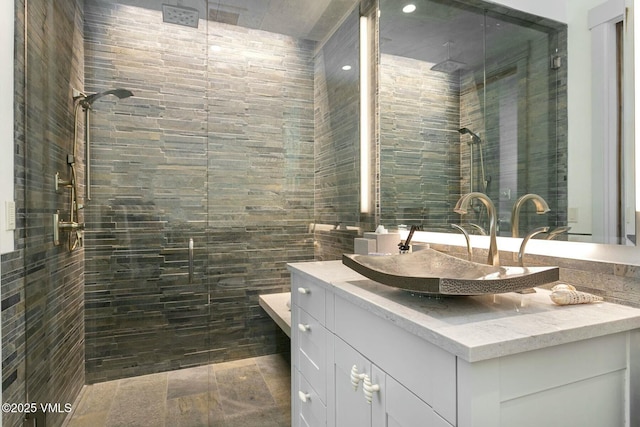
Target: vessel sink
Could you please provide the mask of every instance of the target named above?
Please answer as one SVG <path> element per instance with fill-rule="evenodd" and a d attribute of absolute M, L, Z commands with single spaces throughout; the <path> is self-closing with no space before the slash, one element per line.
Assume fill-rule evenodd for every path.
<path fill-rule="evenodd" d="M 370 279 L 386 285 L 422 294 L 468 296 L 519 291 L 559 280 L 559 267 L 532 267 L 494 266 L 472 262 L 451 256 L 432 249 L 425 249 L 413 253 L 381 256 L 371 255 L 343 254 L 343 264 Z"/>

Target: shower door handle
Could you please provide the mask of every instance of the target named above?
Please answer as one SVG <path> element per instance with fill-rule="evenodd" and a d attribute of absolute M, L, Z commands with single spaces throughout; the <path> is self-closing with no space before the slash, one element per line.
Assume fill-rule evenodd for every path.
<path fill-rule="evenodd" d="M 193 283 L 194 267 L 194 242 L 193 238 L 189 238 L 188 249 L 188 280 L 189 284 Z"/>

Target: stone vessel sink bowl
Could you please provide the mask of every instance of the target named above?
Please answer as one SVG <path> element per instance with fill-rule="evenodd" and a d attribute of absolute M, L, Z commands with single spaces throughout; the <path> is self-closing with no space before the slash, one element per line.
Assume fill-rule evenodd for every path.
<path fill-rule="evenodd" d="M 386 285 L 418 293 L 436 295 L 453 295 L 466 296 L 512 292 L 523 290 L 555 281 L 559 279 L 559 267 L 532 267 L 492 266 L 473 262 L 450 256 L 432 249 L 425 249 L 413 253 L 381 256 L 350 254 L 343 254 L 342 260 L 343 264 L 370 279 Z"/>

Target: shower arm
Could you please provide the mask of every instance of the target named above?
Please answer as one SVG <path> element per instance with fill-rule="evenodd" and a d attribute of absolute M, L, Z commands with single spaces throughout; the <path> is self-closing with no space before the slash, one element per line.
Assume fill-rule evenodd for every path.
<path fill-rule="evenodd" d="M 91 154 L 90 135 L 90 127 L 89 123 L 90 117 L 90 106 L 88 105 L 84 107 L 85 115 L 85 196 L 87 201 L 91 201 L 91 159 L 90 152 Z"/>

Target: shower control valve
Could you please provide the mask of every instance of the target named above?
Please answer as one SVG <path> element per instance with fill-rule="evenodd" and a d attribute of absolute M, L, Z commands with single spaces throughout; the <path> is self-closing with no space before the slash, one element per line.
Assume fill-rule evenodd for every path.
<path fill-rule="evenodd" d="M 60 244 L 60 232 L 72 232 L 81 233 L 85 228 L 85 223 L 70 222 L 59 219 L 59 212 L 56 212 L 53 216 L 53 241 L 56 246 Z M 77 234 L 79 238 L 81 234 Z"/>

